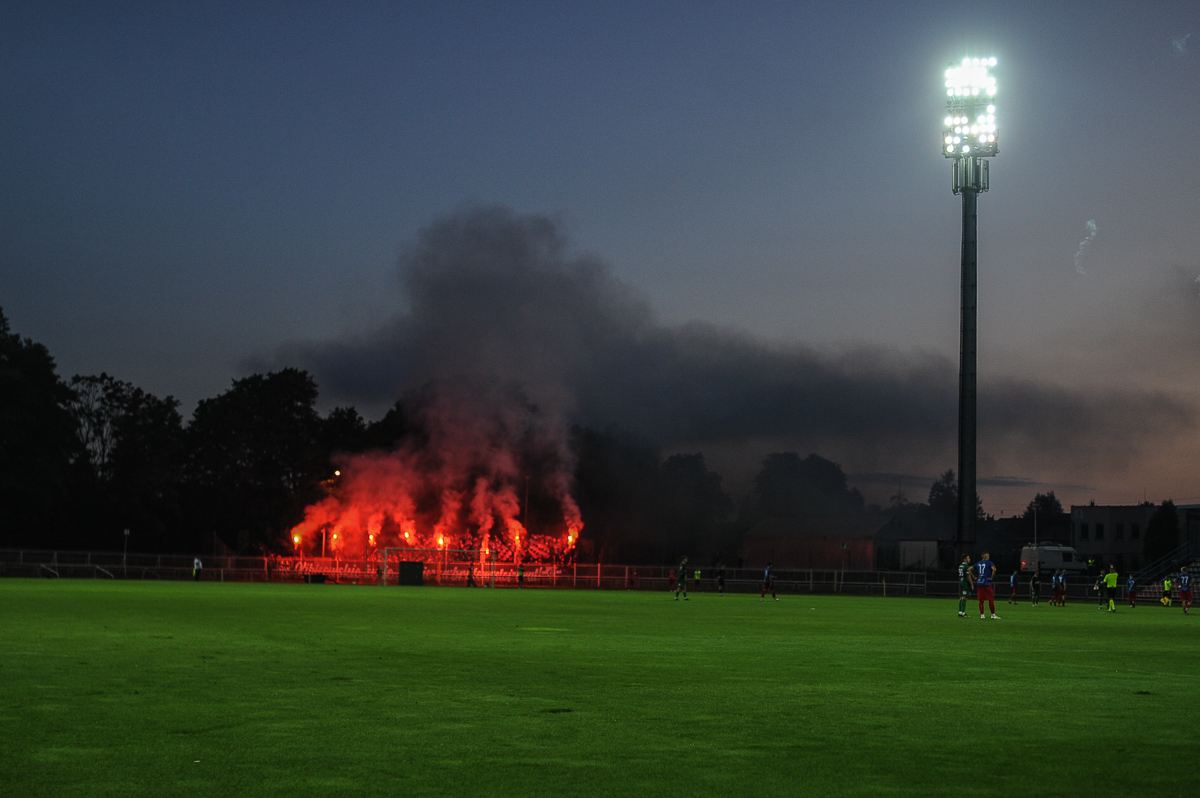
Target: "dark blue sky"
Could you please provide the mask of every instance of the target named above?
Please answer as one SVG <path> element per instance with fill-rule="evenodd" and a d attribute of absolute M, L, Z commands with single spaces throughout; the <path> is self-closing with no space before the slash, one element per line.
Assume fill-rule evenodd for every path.
<path fill-rule="evenodd" d="M 958 206 L 939 147 L 945 62 L 971 53 L 999 58 L 1001 154 L 992 165 L 992 191 L 981 199 L 981 374 L 1027 375 L 1081 393 L 1115 388 L 1183 395 L 1195 393 L 1200 308 L 1180 287 L 1200 275 L 1200 154 L 1200 4 L 1122 3 L 336 4 L 6 4 L 0 12 L 0 302 L 16 330 L 49 345 L 65 375 L 106 371 L 192 406 L 289 342 L 333 339 L 374 329 L 405 305 L 396 276 L 396 254 L 435 218 L 471 202 L 560 218 L 574 248 L 598 256 L 669 325 L 695 319 L 834 353 L 859 344 L 957 357 Z M 1141 459 L 1046 476 L 1047 484 L 1084 484 L 1100 499 L 1140 500 L 1144 482 L 1179 499 L 1197 498 L 1194 430 Z M 993 474 L 1028 469 L 1028 459 L 994 464 Z M 1089 219 L 1098 233 L 1074 262 Z"/>

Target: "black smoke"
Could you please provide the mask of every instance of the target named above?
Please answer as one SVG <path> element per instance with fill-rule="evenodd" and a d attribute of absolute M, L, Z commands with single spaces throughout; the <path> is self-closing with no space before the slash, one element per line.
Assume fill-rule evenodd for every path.
<path fill-rule="evenodd" d="M 483 377 L 518 384 L 544 410 L 592 428 L 627 430 L 673 450 L 706 448 L 747 452 L 746 463 L 758 464 L 765 453 L 782 449 L 821 452 L 854 470 L 938 472 L 953 460 L 957 413 L 956 364 L 946 356 L 873 346 L 824 351 L 798 343 L 771 340 L 701 322 L 668 326 L 597 258 L 573 253 L 560 226 L 548 217 L 519 215 L 500 207 L 476 207 L 449 214 L 427 227 L 399 258 L 402 291 L 393 320 L 370 334 L 339 340 L 292 344 L 279 357 L 314 371 L 327 396 L 365 406 L 387 406 L 406 389 L 444 378 Z M 980 450 L 993 474 L 1121 468 L 1163 438 L 1195 425 L 1195 407 L 1167 394 L 1129 389 L 1075 391 L 1046 381 L 993 377 L 980 385 Z"/>

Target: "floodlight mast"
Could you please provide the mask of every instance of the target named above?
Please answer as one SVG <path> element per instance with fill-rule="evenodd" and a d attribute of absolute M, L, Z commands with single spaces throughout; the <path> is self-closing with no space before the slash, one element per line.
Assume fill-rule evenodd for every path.
<path fill-rule="evenodd" d="M 999 154 L 995 110 L 996 79 L 990 72 L 997 62 L 995 58 L 965 58 L 960 62 L 952 62 L 945 72 L 947 97 L 942 146 L 943 155 L 952 161 L 952 191 L 962 198 L 960 357 L 958 440 L 958 473 L 956 547 L 958 560 L 976 541 L 977 489 L 976 453 L 977 448 L 977 196 L 989 188 L 988 158 Z"/>

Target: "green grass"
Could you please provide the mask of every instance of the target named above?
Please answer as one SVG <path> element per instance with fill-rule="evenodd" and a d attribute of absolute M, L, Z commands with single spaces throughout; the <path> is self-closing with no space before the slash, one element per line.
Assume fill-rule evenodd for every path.
<path fill-rule="evenodd" d="M 0 795 L 339 795 L 754 795 L 973 796 L 1169 794 L 1200 779 L 1193 724 L 1200 697 L 1200 620 L 1151 605 L 1109 616 L 1089 604 L 1057 608 L 1000 605 L 1002 621 L 957 618 L 954 600 L 784 596 L 777 605 L 744 595 L 693 594 L 691 602 L 671 602 L 665 593 L 18 580 L 0 580 Z"/>

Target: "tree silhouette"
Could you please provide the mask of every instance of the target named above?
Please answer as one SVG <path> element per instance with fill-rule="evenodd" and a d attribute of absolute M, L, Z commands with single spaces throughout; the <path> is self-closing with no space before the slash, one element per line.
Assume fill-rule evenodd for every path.
<path fill-rule="evenodd" d="M 1164 500 L 1151 516 L 1147 524 L 1144 542 L 1144 555 L 1148 562 L 1155 562 L 1179 547 L 1180 543 L 1180 527 L 1175 505 L 1172 500 Z"/>
<path fill-rule="evenodd" d="M 332 467 L 320 441 L 322 422 L 315 408 L 318 387 L 306 371 L 290 368 L 234 381 L 230 391 L 199 403 L 187 431 L 188 455 L 186 467 L 190 514 L 196 520 L 201 536 L 215 533 L 231 548 L 238 551 L 285 550 L 285 532 L 302 519 L 305 506 L 321 497 L 321 482 L 332 475 Z"/>
<path fill-rule="evenodd" d="M 754 480 L 756 498 L 759 512 L 762 517 L 796 517 L 841 515 L 859 512 L 865 507 L 863 498 L 857 489 L 848 488 L 846 477 L 839 465 L 816 454 L 801 459 L 797 453 L 774 453 L 767 456 L 760 471 Z"/>
<path fill-rule="evenodd" d="M 75 394 L 58 376 L 55 361 L 45 346 L 11 332 L 8 319 L 0 308 L 0 542 L 6 546 L 54 546 L 63 541 L 62 535 L 69 529 L 74 465 L 83 457 L 70 407 Z"/>

